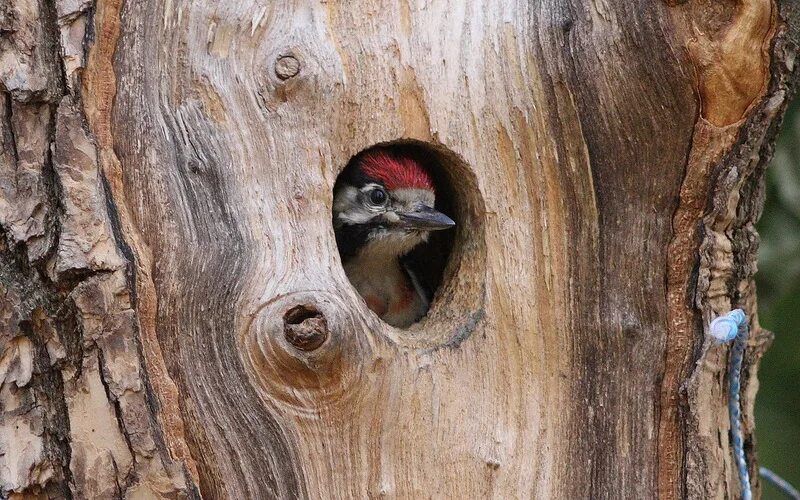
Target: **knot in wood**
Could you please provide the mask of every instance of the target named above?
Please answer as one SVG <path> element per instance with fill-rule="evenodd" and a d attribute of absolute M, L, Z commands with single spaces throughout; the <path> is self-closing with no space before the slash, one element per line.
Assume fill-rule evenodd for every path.
<path fill-rule="evenodd" d="M 327 321 L 323 314 L 313 305 L 309 304 L 302 304 L 291 308 L 285 313 L 283 318 L 284 326 L 284 334 L 287 341 L 297 349 L 305 351 L 311 351 L 317 349 L 327 340 L 329 333 Z"/>
<path fill-rule="evenodd" d="M 300 63 L 294 56 L 281 56 L 276 61 L 274 69 L 278 78 L 282 80 L 286 80 L 295 76 L 300 72 Z"/>

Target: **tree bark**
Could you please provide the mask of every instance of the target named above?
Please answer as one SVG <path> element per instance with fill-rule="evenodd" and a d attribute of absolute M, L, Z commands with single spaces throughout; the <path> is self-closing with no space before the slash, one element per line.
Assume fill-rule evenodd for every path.
<path fill-rule="evenodd" d="M 744 420 L 752 477 L 757 485 L 753 409 L 758 361 L 771 336 L 758 326 L 753 280 L 764 171 L 778 126 L 795 84 L 800 15 L 790 0 L 461 2 L 456 0 L 230 2 L 153 0 L 0 0 L 0 227 L 0 491 L 14 498 L 520 498 L 726 498 L 740 495 L 729 444 L 724 371 L 728 348 L 705 341 L 705 327 L 714 316 L 740 306 L 751 315 L 753 333 L 744 365 Z M 444 279 L 426 319 L 406 330 L 391 328 L 370 312 L 344 275 L 331 226 L 332 187 L 350 157 L 371 145 L 400 139 L 427 144 L 442 158 L 458 227 Z"/>

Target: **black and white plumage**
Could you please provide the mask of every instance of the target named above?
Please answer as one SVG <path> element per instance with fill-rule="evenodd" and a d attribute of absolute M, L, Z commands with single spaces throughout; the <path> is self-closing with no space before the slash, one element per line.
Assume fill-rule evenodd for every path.
<path fill-rule="evenodd" d="M 428 239 L 430 232 L 454 227 L 455 221 L 435 209 L 435 191 L 431 177 L 418 160 L 376 147 L 362 154 L 341 175 L 334 192 L 333 219 L 336 238 L 346 274 L 370 309 L 391 325 L 404 328 L 417 321 L 428 311 L 431 294 L 406 255 Z"/>

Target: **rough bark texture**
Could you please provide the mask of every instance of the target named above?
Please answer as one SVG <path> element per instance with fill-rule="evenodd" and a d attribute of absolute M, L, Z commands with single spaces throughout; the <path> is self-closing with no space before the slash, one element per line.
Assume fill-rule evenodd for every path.
<path fill-rule="evenodd" d="M 745 429 L 751 436 L 758 361 L 770 338 L 757 324 L 753 281 L 764 168 L 795 80 L 800 20 L 791 0 L 613 1 L 244 1 L 0 0 L 0 483 L 2 495 L 89 498 L 453 497 L 630 498 L 725 498 L 739 495 L 729 445 L 723 381 L 727 350 L 704 341 L 704 327 L 714 315 L 741 306 L 752 314 L 754 333 L 746 362 Z M 369 311 L 342 271 L 330 222 L 331 191 L 338 173 L 353 155 L 374 144 L 399 139 L 427 142 L 446 168 L 458 230 L 445 277 L 427 317 L 406 331 L 388 327 Z M 755 472 L 755 446 L 747 442 Z"/>

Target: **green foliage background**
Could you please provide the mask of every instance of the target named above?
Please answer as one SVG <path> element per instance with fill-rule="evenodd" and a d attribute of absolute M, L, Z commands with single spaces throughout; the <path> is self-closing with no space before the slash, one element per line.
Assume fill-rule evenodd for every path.
<path fill-rule="evenodd" d="M 756 436 L 758 443 L 760 465 L 768 467 L 789 481 L 796 487 L 800 487 L 800 100 L 796 100 L 787 115 L 777 144 L 775 156 L 767 172 L 767 195 L 764 213 L 757 227 L 761 235 L 761 244 L 756 279 L 758 291 L 759 315 L 761 325 L 776 334 L 773 345 L 763 358 L 759 372 L 760 387 L 756 402 Z M 769 486 L 765 486 L 763 498 L 767 500 L 787 498 Z"/>

